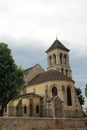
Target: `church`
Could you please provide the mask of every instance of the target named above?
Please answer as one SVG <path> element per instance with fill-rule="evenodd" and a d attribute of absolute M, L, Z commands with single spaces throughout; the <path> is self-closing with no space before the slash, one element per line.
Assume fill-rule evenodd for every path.
<path fill-rule="evenodd" d="M 82 117 L 84 116 L 81 105 L 80 104 L 77 96 L 75 90 L 74 86 L 75 82 L 72 78 L 72 73 L 70 65 L 69 55 L 69 51 L 71 51 L 63 45 L 57 38 L 53 43 L 47 50 L 46 52 L 47 56 L 47 62 L 48 64 L 46 72 L 41 66 L 42 65 L 37 64 L 34 66 L 25 70 L 24 69 L 25 79 L 25 85 L 22 90 L 20 98 L 10 102 L 8 106 L 7 113 L 4 113 L 8 116 L 12 116 L 20 117 L 18 116 L 25 117 L 42 117 L 57 118 L 61 118 L 66 117 L 66 118 L 70 117 L 70 118 L 74 117 L 74 118 L 78 117 Z"/>

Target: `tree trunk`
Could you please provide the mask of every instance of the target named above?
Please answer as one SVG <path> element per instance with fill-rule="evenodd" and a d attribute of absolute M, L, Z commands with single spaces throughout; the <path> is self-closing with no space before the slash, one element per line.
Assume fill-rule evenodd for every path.
<path fill-rule="evenodd" d="M 0 115 L 2 118 L 4 111 L 4 105 L 1 105 L 0 111 Z"/>

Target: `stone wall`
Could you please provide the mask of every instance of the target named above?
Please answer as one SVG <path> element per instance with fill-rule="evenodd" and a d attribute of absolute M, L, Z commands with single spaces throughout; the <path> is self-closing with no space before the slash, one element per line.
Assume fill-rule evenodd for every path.
<path fill-rule="evenodd" d="M 20 116 L 19 118 L 13 117 L 8 117 L 10 118 L 3 117 L 5 118 L 0 118 L 0 130 L 56 130 L 54 129 L 58 130 L 62 130 L 64 128 L 65 128 L 64 130 L 71 130 L 69 129 L 78 130 L 87 130 L 87 125 L 86 127 L 87 119 L 87 118 L 81 118 L 81 119 L 79 118 L 75 119 L 77 118 L 70 119 L 72 118 L 65 118 L 67 119 L 63 118 L 65 119 L 59 118 L 52 119 L 50 118 L 29 118 L 25 117 L 21 118 Z"/>

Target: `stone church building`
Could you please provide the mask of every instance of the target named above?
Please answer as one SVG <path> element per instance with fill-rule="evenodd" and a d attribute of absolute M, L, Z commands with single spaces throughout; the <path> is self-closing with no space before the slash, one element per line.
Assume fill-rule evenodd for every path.
<path fill-rule="evenodd" d="M 48 65 L 47 70 L 46 72 L 39 64 L 37 64 L 34 66 L 25 70 L 25 85 L 22 91 L 21 90 L 21 94 L 20 98 L 10 102 L 8 106 L 8 109 L 6 114 L 9 116 L 17 116 L 36 117 L 48 117 L 52 118 L 57 117 L 57 118 L 64 117 L 83 117 L 83 113 L 82 108 L 77 97 L 76 92 L 75 94 L 74 83 L 75 83 L 73 79 L 72 78 L 72 73 L 70 65 L 69 56 L 69 49 L 64 46 L 60 41 L 56 39 L 46 52 L 47 56 L 47 61 Z"/>

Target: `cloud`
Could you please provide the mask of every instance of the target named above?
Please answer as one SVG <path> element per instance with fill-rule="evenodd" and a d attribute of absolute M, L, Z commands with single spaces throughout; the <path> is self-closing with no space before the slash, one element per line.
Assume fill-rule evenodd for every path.
<path fill-rule="evenodd" d="M 13 44 L 17 46 L 22 46 L 31 45 L 32 42 L 35 43 L 35 40 L 37 44 L 33 45 L 37 47 L 41 46 L 41 44 L 47 47 L 55 40 L 56 34 L 57 32 L 59 40 L 65 41 L 69 41 L 69 48 L 70 48 L 76 52 L 77 52 L 78 56 L 85 56 L 87 53 L 86 49 L 87 47 L 86 41 L 87 41 L 86 35 L 87 33 L 87 17 L 86 11 L 87 13 L 86 2 L 87 4 L 86 0 L 81 0 L 77 1 L 73 0 L 65 0 L 67 1 L 61 0 L 55 0 L 55 2 L 52 0 L 39 0 L 35 1 L 27 0 L 22 0 L 16 1 L 18 0 L 13 1 L 9 0 L 7 1 L 5 0 L 1 1 L 0 2 L 1 7 L 0 10 L 0 36 L 2 39 L 0 40 L 6 41 L 7 37 L 8 37 L 9 40 L 14 40 Z M 29 42 L 27 44 L 27 41 L 31 41 Z M 79 50 L 78 48 L 79 46 Z"/>
<path fill-rule="evenodd" d="M 19 39 L 15 39 L 15 38 L 8 35 L 7 37 L 7 35 L 3 35 L 1 39 L 3 39 L 3 42 L 7 43 L 9 48 L 12 50 L 12 54 L 15 61 L 18 65 L 25 69 L 26 68 L 28 68 L 38 63 L 41 64 L 46 70 L 46 56 L 45 52 L 47 48 L 45 48 L 43 41 L 40 40 L 28 39 L 23 38 L 18 40 Z M 2 42 L 1 40 L 0 42 Z"/>
<path fill-rule="evenodd" d="M 81 75 L 85 75 L 82 78 L 83 81 L 87 75 L 85 69 L 87 65 L 87 60 L 86 62 L 87 56 L 87 50 L 86 52 L 87 44 L 87 35 L 86 37 L 87 31 L 87 4 L 87 0 L 35 0 L 4 0 L 0 2 L 0 42 L 6 42 L 12 50 L 12 52 L 17 64 L 18 64 L 24 67 L 22 68 L 27 68 L 27 67 L 37 63 L 37 62 L 41 63 L 46 69 L 46 57 L 45 52 L 54 41 L 56 38 L 56 33 L 58 37 L 58 38 L 65 46 L 71 50 L 70 53 L 71 62 L 74 74 L 75 79 L 80 82 L 81 78 L 76 76 Z"/>

